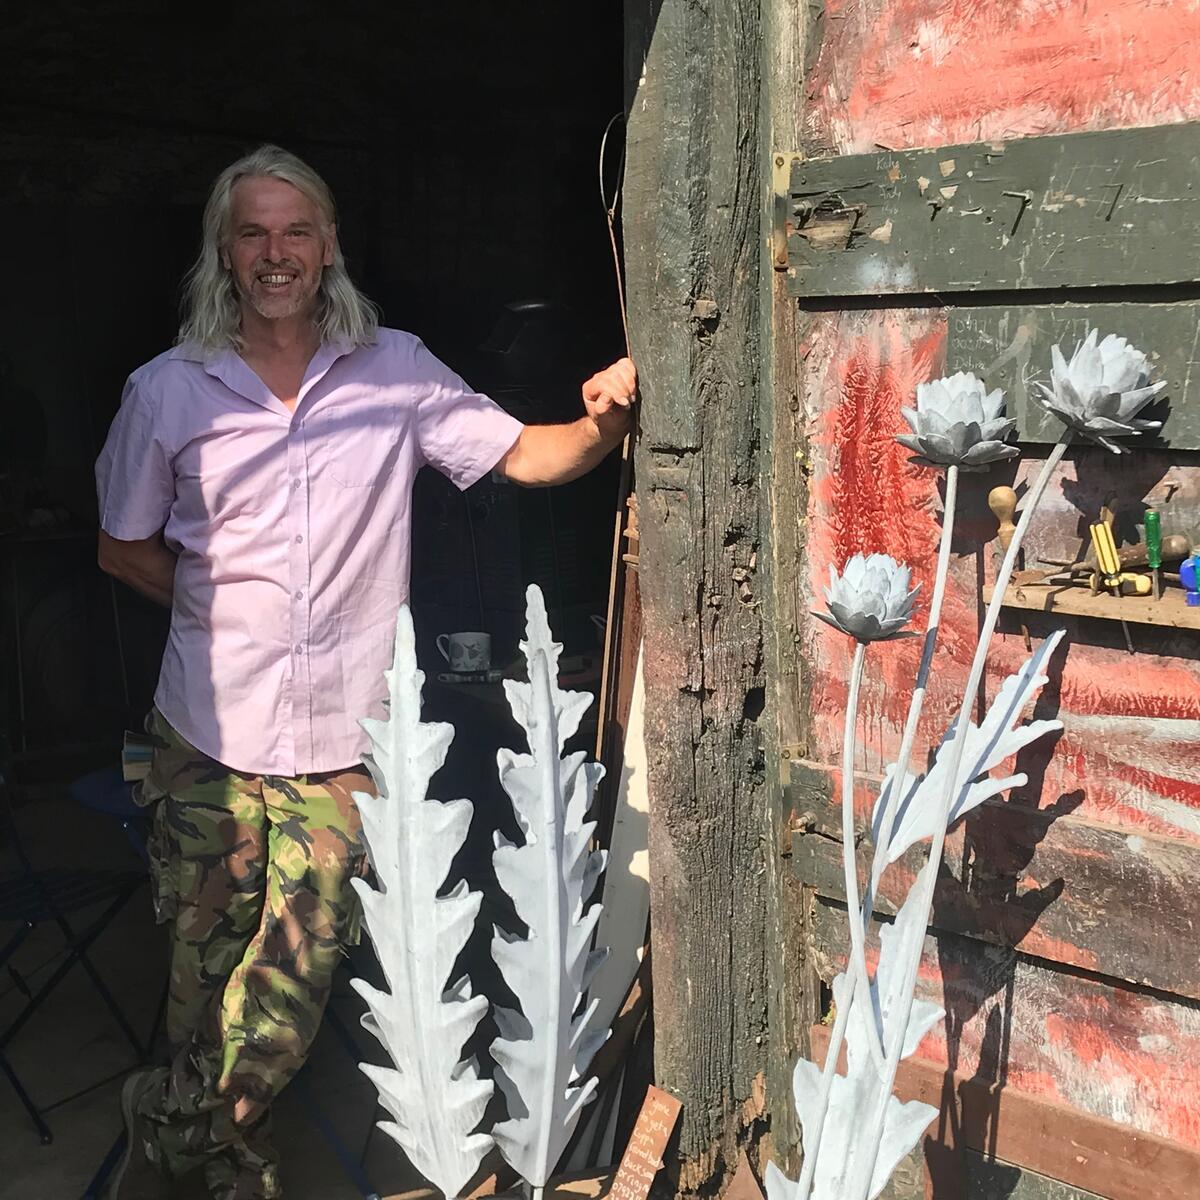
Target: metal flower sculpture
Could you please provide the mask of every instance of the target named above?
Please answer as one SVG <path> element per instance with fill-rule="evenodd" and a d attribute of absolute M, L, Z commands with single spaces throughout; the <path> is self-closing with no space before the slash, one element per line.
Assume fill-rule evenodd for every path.
<path fill-rule="evenodd" d="M 1145 353 L 1130 345 L 1127 339 L 1111 334 L 1100 340 L 1095 329 L 1078 345 L 1069 363 L 1056 344 L 1052 349 L 1051 384 L 1036 383 L 1043 395 L 1038 398 L 1047 409 L 1072 429 L 1097 442 L 1113 453 L 1126 453 L 1127 448 L 1109 439 L 1161 428 L 1161 421 L 1139 419 L 1135 416 L 1162 391 L 1167 382 L 1149 383 L 1150 367 Z"/>
<path fill-rule="evenodd" d="M 830 566 L 830 586 L 824 590 L 829 612 L 813 612 L 814 616 L 863 643 L 905 636 L 901 631 L 910 619 L 917 588 L 910 589 L 911 573 L 909 568 L 885 554 L 856 555 L 847 560 L 840 578 L 834 566 Z"/>
<path fill-rule="evenodd" d="M 960 372 L 917 386 L 916 409 L 902 409 L 902 414 L 913 431 L 911 435 L 899 435 L 896 440 L 916 454 L 911 461 L 920 466 L 956 466 L 967 471 L 981 471 L 994 462 L 1017 457 L 1020 450 L 1003 442 L 1016 426 L 1015 420 L 1003 418 L 1004 394 L 999 388 L 988 393 L 984 383 L 972 373 Z"/>
<path fill-rule="evenodd" d="M 871 1200 L 880 1194 L 894 1165 L 916 1142 L 934 1110 L 912 1105 L 901 1108 L 893 1095 L 897 1066 L 939 1018 L 914 994 L 948 827 L 972 807 L 1025 781 L 1023 774 L 1004 774 L 1004 763 L 1033 741 L 1058 728 L 1058 721 L 1020 721 L 1048 676 L 1046 667 L 1063 634 L 1051 634 L 1018 672 L 1003 683 L 979 726 L 972 721 L 989 648 L 1025 534 L 1053 476 L 1077 430 L 1120 453 L 1108 439 L 1158 427 L 1134 416 L 1162 387 L 1148 384 L 1147 356 L 1116 336 L 1102 340 L 1093 332 L 1077 349 L 1069 366 L 1055 347 L 1048 405 L 1067 425 L 1028 486 L 1021 515 L 999 565 L 957 715 L 940 741 L 931 769 L 917 778 L 908 772 L 935 649 L 949 563 L 959 468 L 970 466 L 964 430 L 950 436 L 946 405 L 952 383 L 971 393 L 983 416 L 978 433 L 1004 437 L 1012 425 L 999 420 L 999 394 L 988 396 L 966 375 L 938 381 L 918 397 L 918 412 L 906 415 L 915 435 L 900 437 L 920 465 L 947 467 L 942 534 L 924 644 L 896 764 L 890 766 L 873 816 L 874 854 L 860 902 L 854 822 L 854 747 L 861 675 L 868 638 L 898 636 L 903 619 L 891 624 L 885 598 L 894 594 L 877 580 L 866 583 L 868 560 L 852 561 L 826 592 L 831 614 L 814 614 L 857 640 L 847 695 L 842 764 L 842 841 L 851 946 L 846 973 L 834 981 L 836 1013 L 823 1072 L 804 1062 L 796 1068 L 796 1108 L 803 1127 L 804 1164 L 794 1186 L 778 1171 L 768 1171 L 768 1200 Z M 906 850 L 928 839 L 930 850 L 889 931 L 881 929 L 881 951 L 874 979 L 865 966 L 865 936 L 884 869 Z M 836 1073 L 843 1043 L 850 1063 L 846 1077 Z M 905 575 L 898 596 L 908 591 L 908 569 L 889 564 Z M 1016 454 L 1002 445 L 994 460 Z M 859 591 L 878 593 L 863 603 Z"/>

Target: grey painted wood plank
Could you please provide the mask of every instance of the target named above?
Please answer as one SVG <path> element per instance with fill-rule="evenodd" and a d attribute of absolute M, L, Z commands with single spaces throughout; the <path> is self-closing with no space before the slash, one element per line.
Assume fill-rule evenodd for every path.
<path fill-rule="evenodd" d="M 795 159 L 792 166 L 789 268 L 793 292 L 810 297 L 1195 282 L 1200 273 L 1200 123 L 1181 124 L 811 160 Z"/>
<path fill-rule="evenodd" d="M 967 1186 L 967 1200 L 1104 1200 L 1096 1194 L 1047 1177 L 1030 1170 L 985 1157 L 970 1149 L 963 1149 L 963 1155 Z"/>
<path fill-rule="evenodd" d="M 1149 354 L 1155 365 L 1154 378 L 1168 380 L 1168 387 L 1154 407 L 1139 415 L 1165 421 L 1159 436 L 1128 439 L 1127 444 L 1139 448 L 1200 449 L 1200 304 L 1195 302 L 1151 303 L 1066 304 L 948 309 L 947 366 L 950 371 L 970 370 L 1006 391 L 1008 413 L 1018 419 L 1017 439 L 1032 442 L 1055 442 L 1063 426 L 1037 402 L 1034 380 L 1048 381 L 1051 346 L 1059 343 L 1067 357 L 1090 329 L 1119 334 Z"/>

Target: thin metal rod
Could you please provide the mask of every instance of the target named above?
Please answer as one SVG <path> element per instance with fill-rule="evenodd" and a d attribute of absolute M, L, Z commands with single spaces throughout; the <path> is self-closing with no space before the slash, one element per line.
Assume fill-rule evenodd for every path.
<path fill-rule="evenodd" d="M 878 833 L 870 883 L 865 901 L 870 901 L 886 866 L 892 831 L 890 827 L 893 805 L 897 803 L 910 762 L 924 701 L 940 626 L 940 619 L 948 575 L 957 498 L 958 466 L 952 466 L 947 469 L 946 487 L 939 555 L 922 654 L 891 787 L 880 808 L 877 821 Z"/>
<path fill-rule="evenodd" d="M 620 203 L 625 156 L 623 149 L 617 176 L 617 182 L 611 200 L 608 195 L 604 173 L 609 135 L 617 122 L 626 120 L 623 111 L 615 114 L 608 123 L 602 137 L 599 155 L 599 184 L 601 203 L 605 212 L 614 264 L 619 303 L 627 356 L 632 357 L 622 266 L 615 228 L 616 213 Z"/>
<path fill-rule="evenodd" d="M 948 575 L 956 508 L 958 468 L 953 466 L 948 469 L 938 562 L 924 640 L 922 656 L 905 726 L 891 791 L 881 806 L 877 823 L 879 831 L 868 885 L 863 897 L 861 908 L 864 921 L 870 918 L 875 890 L 885 868 L 890 837 L 889 821 L 892 798 L 901 787 L 909 764 L 922 709 L 940 624 L 940 618 Z M 848 973 L 848 993 L 837 1010 L 825 1061 L 810 1148 L 806 1144 L 803 1167 L 795 1195 L 797 1200 L 808 1200 L 813 1180 L 834 1078 L 849 1016 L 857 994 L 858 974 Z M 882 1039 L 883 1029 L 880 1013 L 878 1027 Z"/>
<path fill-rule="evenodd" d="M 1017 527 L 998 572 L 972 664 L 948 755 L 946 787 L 928 861 L 915 882 L 917 911 L 924 912 L 922 928 L 926 927 L 943 853 L 949 817 L 958 790 L 958 774 L 961 767 L 972 710 L 980 686 L 990 644 L 1021 544 L 1044 492 L 1073 435 L 1068 428 L 1055 445 L 1030 490 Z M 878 1097 L 866 1127 L 865 1151 L 860 1157 L 845 1200 L 868 1200 L 888 1105 L 909 1022 L 924 938 L 915 938 L 904 972 L 898 1012 L 890 1016 L 887 1060 Z"/>
<path fill-rule="evenodd" d="M 842 857 L 851 945 L 848 978 L 867 988 L 869 984 L 865 956 L 865 924 L 860 902 L 854 823 L 854 752 L 856 744 L 858 702 L 867 646 L 866 642 L 858 641 L 856 645 L 851 671 L 843 734 L 842 777 Z M 868 1046 L 877 1069 L 882 1070 L 884 1063 L 884 1053 L 879 1031 L 873 1022 L 869 1022 Z"/>

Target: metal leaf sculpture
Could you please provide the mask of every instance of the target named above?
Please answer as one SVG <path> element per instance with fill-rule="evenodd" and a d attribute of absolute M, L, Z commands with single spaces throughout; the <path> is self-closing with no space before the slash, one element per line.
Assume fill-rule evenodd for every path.
<path fill-rule="evenodd" d="M 387 981 L 386 994 L 357 978 L 352 983 L 369 1007 L 361 1022 L 381 1042 L 395 1067 L 359 1066 L 377 1087 L 381 1103 L 394 1119 L 378 1126 L 398 1142 L 414 1166 L 448 1197 L 460 1196 L 493 1143 L 489 1135 L 476 1131 L 493 1091 L 492 1082 L 480 1079 L 475 1061 L 461 1061 L 462 1049 L 489 1005 L 485 996 L 473 996 L 467 976 L 446 987 L 453 967 L 472 930 L 483 897 L 461 881 L 445 895 L 439 895 L 453 858 L 466 839 L 473 806 L 465 799 L 442 802 L 425 798 L 429 781 L 442 764 L 454 735 L 451 725 L 420 721 L 423 674 L 417 668 L 412 618 L 406 605 L 399 612 L 393 666 L 387 673 L 387 719 L 361 721 L 373 747 L 365 762 L 379 790 L 378 797 L 354 793 L 380 891 L 359 879 L 351 881 L 363 905 L 365 923 Z"/>
<path fill-rule="evenodd" d="M 527 629 L 521 647 L 527 663 L 529 683 L 504 681 L 513 714 L 528 736 L 529 753 L 498 752 L 500 780 L 512 803 L 525 840 L 520 847 L 497 836 L 493 859 L 497 878 L 528 930 L 527 938 L 513 937 L 496 928 L 492 955 L 521 1006 L 521 1012 L 496 1007 L 495 1016 L 500 1035 L 491 1048 L 510 1116 L 492 1131 L 501 1153 L 539 1197 L 597 1084 L 586 1078 L 587 1068 L 609 1031 L 591 1028 L 596 1001 L 580 1006 L 592 975 L 606 954 L 590 948 L 601 905 L 585 906 L 605 865 L 605 853 L 589 849 L 595 823 L 586 820 L 595 787 L 604 771 L 581 751 L 563 757 L 564 748 L 593 699 L 589 694 L 563 691 L 556 684 L 561 646 L 552 641 L 541 591 L 533 585 L 527 589 Z"/>
<path fill-rule="evenodd" d="M 989 798 L 1028 782 L 1024 773 L 1000 778 L 988 774 L 1003 761 L 1046 734 L 1063 728 L 1059 720 L 1039 720 L 1017 725 L 1023 711 L 1048 679 L 1043 670 L 1065 633 L 1060 630 L 1049 636 L 1018 672 L 1004 680 L 980 727 L 970 722 L 949 817 L 950 825 Z M 873 829 L 875 844 L 884 846 L 886 863 L 895 862 L 917 841 L 934 838 L 941 815 L 942 800 L 948 785 L 945 749 L 955 736 L 953 724 L 943 739 L 929 773 L 916 779 L 906 772 L 899 805 L 894 803 L 895 764 L 889 765 L 875 810 Z M 887 836 L 881 839 L 880 816 L 890 809 L 895 813 Z"/>
<path fill-rule="evenodd" d="M 794 1100 L 806 1147 L 815 1145 L 822 1122 L 826 1127 L 811 1193 L 820 1200 L 842 1200 L 850 1177 L 867 1150 L 860 1131 L 862 1115 L 880 1101 L 886 1104 L 886 1121 L 873 1172 L 871 1197 L 879 1195 L 897 1164 L 908 1154 L 938 1110 L 919 1101 L 903 1103 L 894 1097 L 868 1053 L 870 1031 L 867 1007 L 860 1002 L 852 1007 L 845 1032 L 847 1075 L 834 1077 L 827 1116 L 819 1110 L 822 1072 L 817 1065 L 802 1058 L 797 1062 L 793 1077 Z M 923 915 L 911 901 L 902 906 L 893 924 L 880 929 L 881 950 L 875 978 L 870 987 L 870 1008 L 880 1014 L 887 1037 L 893 1036 L 897 1012 L 902 1010 L 904 949 L 915 939 L 923 941 L 925 930 Z M 944 1009 L 918 1000 L 907 1015 L 902 1057 L 911 1056 L 924 1036 L 944 1017 Z M 797 1185 L 769 1162 L 765 1178 L 768 1200 L 794 1200 Z M 851 1004 L 850 978 L 842 973 L 833 980 L 833 995 L 839 1010 Z"/>

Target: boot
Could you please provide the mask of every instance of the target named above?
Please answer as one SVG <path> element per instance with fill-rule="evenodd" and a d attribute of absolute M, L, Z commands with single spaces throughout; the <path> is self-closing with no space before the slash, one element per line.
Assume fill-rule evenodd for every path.
<path fill-rule="evenodd" d="M 124 1081 L 121 1094 L 121 1105 L 126 1137 L 125 1151 L 112 1176 L 105 1200 L 170 1200 L 172 1193 L 170 1183 L 148 1156 L 148 1148 L 153 1146 L 153 1130 L 150 1122 L 138 1112 L 139 1104 L 147 1094 L 162 1087 L 165 1075 L 162 1069 L 135 1071 Z"/>

